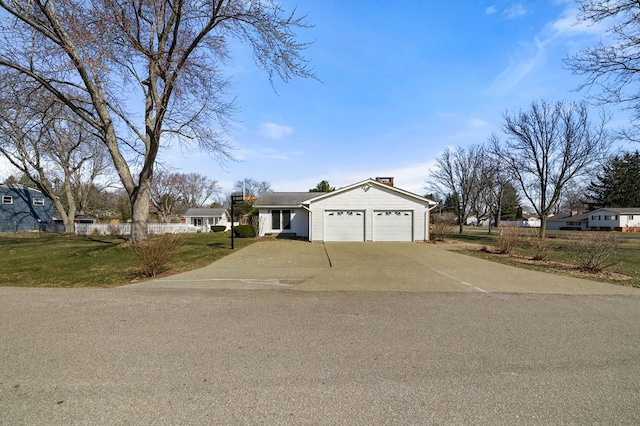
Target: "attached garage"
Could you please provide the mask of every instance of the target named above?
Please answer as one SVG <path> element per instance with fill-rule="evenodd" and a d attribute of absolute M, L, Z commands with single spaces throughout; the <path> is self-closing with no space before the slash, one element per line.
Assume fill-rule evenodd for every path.
<path fill-rule="evenodd" d="M 343 210 L 330 210 L 325 212 L 324 230 L 325 229 L 324 241 L 352 241 L 361 242 L 365 240 L 365 215 L 364 211 Z"/>
<path fill-rule="evenodd" d="M 384 211 L 375 211 L 373 217 L 373 241 L 413 241 L 413 211 L 408 211 L 386 210 Z"/>
<path fill-rule="evenodd" d="M 273 225 L 275 216 L 286 210 L 291 210 L 291 229 L 287 231 L 297 237 L 303 236 L 312 241 L 425 241 L 429 239 L 429 224 L 430 210 L 436 206 L 434 201 L 393 186 L 393 178 L 377 178 L 363 181 L 327 193 L 271 193 L 261 194 L 256 205 L 259 209 L 260 236 L 283 233 L 280 228 Z"/>

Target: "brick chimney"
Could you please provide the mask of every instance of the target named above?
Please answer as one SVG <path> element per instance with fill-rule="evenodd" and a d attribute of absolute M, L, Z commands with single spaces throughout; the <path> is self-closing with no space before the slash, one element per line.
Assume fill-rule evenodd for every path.
<path fill-rule="evenodd" d="M 392 177 L 376 177 L 375 180 L 380 183 L 393 187 L 394 185 L 394 178 Z"/>

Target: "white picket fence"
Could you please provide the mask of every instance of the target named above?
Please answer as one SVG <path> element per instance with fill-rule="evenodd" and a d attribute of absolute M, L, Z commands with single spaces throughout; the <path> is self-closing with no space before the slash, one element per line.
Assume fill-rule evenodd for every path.
<path fill-rule="evenodd" d="M 123 224 L 76 224 L 75 229 L 76 235 L 92 235 L 96 234 L 103 235 L 131 235 L 131 223 L 125 223 Z M 203 226 L 198 226 L 186 224 L 170 224 L 152 223 L 147 225 L 149 234 L 183 233 L 188 233 L 207 232 L 209 229 Z"/>

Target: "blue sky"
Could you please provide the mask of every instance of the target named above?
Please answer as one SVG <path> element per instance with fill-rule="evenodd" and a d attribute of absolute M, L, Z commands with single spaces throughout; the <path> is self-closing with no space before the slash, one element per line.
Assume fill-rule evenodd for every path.
<path fill-rule="evenodd" d="M 230 190 L 234 181 L 247 177 L 271 182 L 275 191 L 306 191 L 324 178 L 337 188 L 374 176 L 394 176 L 396 186 L 424 195 L 430 167 L 445 148 L 484 143 L 493 132 L 499 132 L 504 110 L 527 109 L 532 100 L 580 100 L 587 94 L 573 91 L 582 80 L 563 68 L 562 59 L 579 48 L 594 44 L 604 32 L 600 27 L 575 26 L 576 3 L 564 0 L 514 1 L 462 1 L 453 2 L 410 0 L 387 2 L 364 0 L 283 0 L 286 10 L 296 7 L 314 27 L 299 32 L 299 40 L 314 42 L 305 53 L 320 81 L 298 79 L 286 84 L 276 80 L 276 93 L 270 85 L 266 73 L 256 68 L 247 45 L 235 44 L 228 72 L 234 85 L 228 95 L 236 98 L 237 112 L 229 138 L 236 160 L 220 164 L 208 154 L 176 147 L 161 152 L 161 160 L 177 171 L 202 173 L 218 181 L 224 191 Z"/>
<path fill-rule="evenodd" d="M 564 69 L 562 60 L 567 54 L 598 40 L 602 29 L 575 25 L 575 3 L 566 1 L 464 1 L 452 2 L 409 0 L 386 2 L 355 0 L 299 1 L 297 11 L 308 14 L 308 22 L 316 26 L 300 33 L 300 40 L 314 42 L 306 53 L 320 80 L 295 80 L 287 84 L 276 82 L 277 95 L 272 89 L 265 73 L 255 68 L 246 47 L 236 48 L 234 64 L 230 64 L 238 108 L 234 132 L 230 135 L 238 161 L 228 162 L 222 167 L 205 154 L 174 152 L 165 159 L 175 167 L 205 174 L 218 181 L 227 191 L 235 180 L 245 177 L 270 181 L 275 191 L 306 191 L 324 178 L 337 188 L 374 176 L 394 176 L 397 187 L 422 194 L 433 162 L 447 146 L 466 146 L 485 142 L 492 132 L 499 132 L 504 110 L 527 109 L 532 100 L 579 100 L 587 94 L 573 91 L 581 80 Z M 295 4 L 287 0 L 283 3 L 289 8 Z"/>

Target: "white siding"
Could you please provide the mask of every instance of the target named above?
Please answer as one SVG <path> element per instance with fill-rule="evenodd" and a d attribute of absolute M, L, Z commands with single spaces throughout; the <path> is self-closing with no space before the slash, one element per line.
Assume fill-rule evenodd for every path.
<path fill-rule="evenodd" d="M 319 200 L 312 200 L 310 204 L 311 216 L 311 239 L 320 242 L 325 234 L 324 226 L 325 210 L 349 210 L 365 212 L 365 241 L 373 241 L 373 219 L 374 211 L 383 210 L 411 211 L 413 218 L 413 241 L 421 241 L 426 239 L 425 224 L 428 209 L 426 203 L 422 203 L 417 199 L 407 196 L 393 190 L 373 185 L 365 185 L 356 187 L 344 192 L 330 195 Z"/>
<path fill-rule="evenodd" d="M 620 215 L 620 218 L 621 226 L 636 227 L 640 227 L 640 213 L 636 214 L 624 214 Z"/>
<path fill-rule="evenodd" d="M 304 209 L 282 208 L 276 209 L 259 209 L 259 236 L 264 236 L 268 234 L 277 234 L 284 233 L 289 234 L 294 233 L 299 237 L 308 237 L 309 231 L 309 223 L 308 212 Z M 286 230 L 278 229 L 272 229 L 272 219 L 271 214 L 272 210 L 291 210 L 291 228 Z"/>

